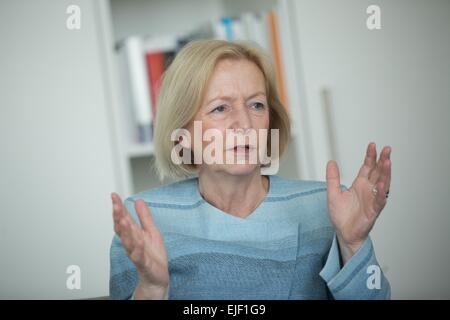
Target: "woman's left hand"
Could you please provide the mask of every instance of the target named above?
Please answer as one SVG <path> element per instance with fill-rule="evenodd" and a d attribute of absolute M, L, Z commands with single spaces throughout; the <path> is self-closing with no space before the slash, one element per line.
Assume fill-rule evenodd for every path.
<path fill-rule="evenodd" d="M 386 194 L 390 188 L 391 172 L 390 147 L 384 147 L 377 163 L 376 159 L 377 155 L 375 143 L 370 143 L 367 148 L 366 156 L 363 164 L 356 178 L 348 190 L 341 191 L 339 170 L 336 162 L 331 160 L 327 164 L 326 174 L 328 207 L 331 220 L 335 229 L 344 265 L 351 257 L 361 246 L 366 239 L 376 220 L 386 203 Z"/>

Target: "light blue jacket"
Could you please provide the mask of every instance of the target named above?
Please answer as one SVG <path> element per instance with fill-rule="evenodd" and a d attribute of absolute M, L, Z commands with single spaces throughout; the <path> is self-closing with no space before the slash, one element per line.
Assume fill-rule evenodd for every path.
<path fill-rule="evenodd" d="M 125 199 L 125 205 L 135 221 L 139 223 L 134 207 L 135 199 L 143 199 L 151 209 L 156 224 L 163 236 L 168 253 L 170 282 L 169 299 L 386 299 L 390 298 L 390 286 L 378 264 L 370 237 L 345 265 L 341 267 L 340 255 L 335 233 L 328 214 L 326 187 L 325 182 L 291 180 L 269 175 L 270 181 L 269 191 L 263 202 L 246 218 L 241 218 L 225 213 L 204 200 L 198 190 L 198 178 L 192 178 L 142 192 Z M 139 280 L 136 269 L 125 253 L 119 238 L 114 236 L 111 249 L 110 297 L 114 299 L 130 299 Z"/>

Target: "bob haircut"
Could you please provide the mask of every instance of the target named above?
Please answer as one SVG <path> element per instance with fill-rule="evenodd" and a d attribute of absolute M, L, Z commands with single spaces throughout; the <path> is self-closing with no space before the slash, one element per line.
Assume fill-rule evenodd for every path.
<path fill-rule="evenodd" d="M 269 110 L 269 127 L 267 143 L 267 151 L 271 151 L 270 129 L 279 129 L 279 149 L 278 156 L 281 157 L 287 149 L 291 132 L 291 120 L 286 108 L 282 105 L 277 91 L 274 68 L 268 55 L 256 44 L 246 41 L 232 42 L 221 40 L 199 40 L 190 42 L 181 49 L 163 75 L 158 99 L 155 123 L 154 145 L 155 155 L 155 166 L 161 180 L 167 177 L 175 179 L 187 178 L 194 175 L 199 171 L 196 164 L 174 164 L 171 158 L 171 153 L 177 141 L 171 141 L 171 133 L 180 128 L 187 128 L 194 118 L 202 103 L 207 85 L 218 62 L 225 59 L 238 60 L 244 59 L 255 63 L 264 75 L 266 94 Z"/>

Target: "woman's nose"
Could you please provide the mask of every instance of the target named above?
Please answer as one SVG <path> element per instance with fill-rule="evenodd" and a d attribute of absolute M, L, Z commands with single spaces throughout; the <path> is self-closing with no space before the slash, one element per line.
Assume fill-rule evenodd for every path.
<path fill-rule="evenodd" d="M 240 128 L 244 129 L 248 129 L 252 127 L 252 123 L 250 114 L 248 108 L 244 106 L 245 107 L 236 108 L 233 113 L 233 126 L 231 126 L 235 129 Z"/>

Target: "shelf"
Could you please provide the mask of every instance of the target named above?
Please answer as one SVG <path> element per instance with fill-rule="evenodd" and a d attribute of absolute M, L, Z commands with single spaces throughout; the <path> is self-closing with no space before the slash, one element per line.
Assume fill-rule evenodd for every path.
<path fill-rule="evenodd" d="M 131 145 L 130 145 L 127 150 L 127 154 L 128 158 L 133 158 L 150 156 L 154 155 L 154 147 L 153 143 L 145 143 L 138 144 L 140 143 L 136 143 Z"/>

